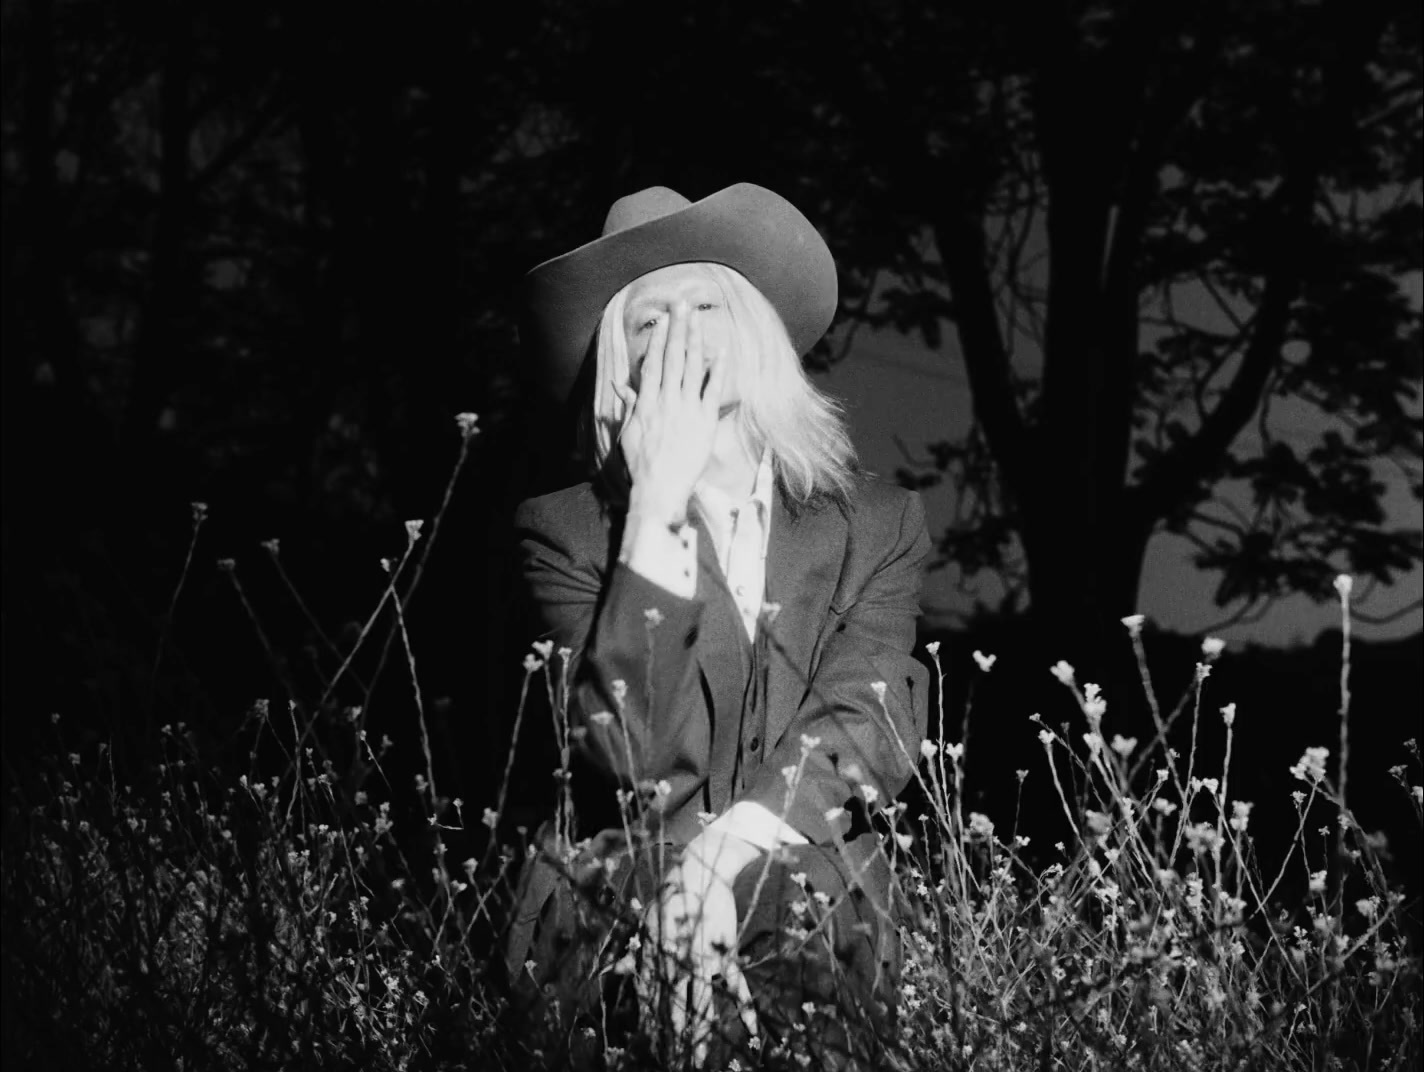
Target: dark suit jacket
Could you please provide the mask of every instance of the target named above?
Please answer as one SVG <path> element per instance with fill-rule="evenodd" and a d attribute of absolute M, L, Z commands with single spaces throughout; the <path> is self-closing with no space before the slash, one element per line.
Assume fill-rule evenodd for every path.
<path fill-rule="evenodd" d="M 818 844 L 832 843 L 848 833 L 861 784 L 872 785 L 884 804 L 905 786 L 918 759 L 927 719 L 928 671 L 912 657 L 923 565 L 930 547 L 919 494 L 861 477 L 845 511 L 831 503 L 806 508 L 795 518 L 775 494 L 767 561 L 766 601 L 781 604 L 774 622 L 761 621 L 764 723 L 754 736 L 740 725 L 749 665 L 747 639 L 704 527 L 700 532 L 697 595 L 681 599 L 617 561 L 623 517 L 604 507 L 588 483 L 523 502 L 515 515 L 524 573 L 547 638 L 574 651 L 568 707 L 584 761 L 619 784 L 664 779 L 673 787 L 662 808 L 667 839 L 684 844 L 699 832 L 698 811 L 721 812 L 740 799 L 759 802 Z M 788 811 L 785 769 L 801 762 L 804 736 L 817 739 Z M 883 705 L 871 685 L 885 682 Z"/>

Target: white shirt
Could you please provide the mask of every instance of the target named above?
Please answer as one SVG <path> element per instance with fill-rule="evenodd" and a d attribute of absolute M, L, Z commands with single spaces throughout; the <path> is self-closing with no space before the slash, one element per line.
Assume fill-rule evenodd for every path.
<path fill-rule="evenodd" d="M 774 483 L 770 451 L 764 451 L 750 495 L 739 499 L 703 481 L 693 491 L 715 549 L 718 562 L 749 637 L 754 640 L 764 597 L 767 552 L 770 537 Z M 696 597 L 699 533 L 690 523 L 651 542 L 639 541 L 625 561 L 629 567 L 675 595 L 689 599 Z M 737 836 L 766 851 L 780 844 L 805 844 L 807 839 L 764 806 L 754 802 L 736 802 L 710 826 Z"/>

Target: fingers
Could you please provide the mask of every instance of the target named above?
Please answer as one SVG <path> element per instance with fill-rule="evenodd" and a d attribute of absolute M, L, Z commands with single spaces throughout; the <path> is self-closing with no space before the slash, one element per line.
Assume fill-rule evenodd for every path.
<path fill-rule="evenodd" d="M 706 1062 L 713 1033 L 718 1027 L 715 978 L 720 974 L 750 1037 L 758 1037 L 759 1026 L 748 983 L 736 956 L 736 908 L 729 889 L 702 890 L 695 867 L 690 875 L 683 864 L 669 878 L 673 889 L 648 908 L 643 921 L 643 941 L 633 978 L 640 1008 L 648 1024 L 659 1023 L 664 993 L 668 998 L 666 1023 L 680 1051 L 688 1047 L 698 1068 Z"/>
<path fill-rule="evenodd" d="M 705 408 L 709 408 L 715 416 L 720 408 L 729 362 L 726 352 L 722 352 L 712 361 L 710 373 L 701 400 Z"/>
<path fill-rule="evenodd" d="M 739 1015 L 751 1038 L 757 1038 L 759 1033 L 758 1020 L 749 985 L 745 976 L 735 958 L 731 958 L 723 965 L 722 973 L 730 992 L 738 1007 Z"/>
<path fill-rule="evenodd" d="M 705 371 L 705 358 L 701 315 L 693 313 L 689 315 L 687 329 L 687 347 L 682 386 L 684 400 L 694 404 L 700 399 Z"/>
<path fill-rule="evenodd" d="M 612 388 L 616 396 L 622 402 L 624 409 L 622 414 L 625 418 L 631 413 L 635 406 L 638 398 L 637 394 L 630 385 L 613 383 Z"/>
<path fill-rule="evenodd" d="M 691 1022 L 690 1040 L 693 1045 L 694 1065 L 699 1068 L 705 1063 L 711 1036 L 716 1025 L 713 1006 L 714 996 L 710 974 L 695 970 L 692 974 L 691 985 L 691 996 L 687 1017 L 684 1023 Z"/>
<path fill-rule="evenodd" d="M 639 396 L 657 393 L 661 388 L 663 381 L 665 360 L 664 356 L 669 336 L 670 327 L 668 319 L 659 317 L 650 336 L 649 345 L 642 362 L 639 380 Z"/>
<path fill-rule="evenodd" d="M 663 354 L 662 373 L 660 385 L 665 398 L 682 390 L 688 342 L 689 316 L 687 301 L 679 301 L 672 307 L 668 321 L 668 331 Z"/>

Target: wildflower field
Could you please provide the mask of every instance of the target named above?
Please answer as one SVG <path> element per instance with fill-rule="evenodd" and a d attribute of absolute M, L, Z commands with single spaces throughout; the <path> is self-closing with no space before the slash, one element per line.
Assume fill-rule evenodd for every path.
<path fill-rule="evenodd" d="M 536 850 L 532 833 L 501 823 L 509 780 L 470 802 L 439 793 L 422 697 L 414 690 L 420 756 L 397 763 L 389 740 L 368 736 L 366 710 L 334 703 L 335 677 L 314 701 L 256 699 L 238 726 L 164 725 L 154 753 L 117 762 L 109 743 L 72 744 L 63 713 L 53 715 L 47 761 L 29 770 L 8 769 L 3 884 L 4 1054 L 8 1067 L 62 1069 L 511 1069 L 684 1067 L 686 1051 L 668 1031 L 614 1013 L 570 1020 L 550 1001 L 531 1014 L 501 956 L 523 866 Z M 1234 793 L 1236 705 L 1208 697 L 1220 642 L 1205 640 L 1190 689 L 1160 704 L 1147 672 L 1140 616 L 1124 620 L 1124 641 L 1137 651 L 1155 730 L 1148 740 L 1105 731 L 1111 698 L 1065 663 L 1049 668 L 1077 707 L 1068 723 L 1036 725 L 1040 749 L 1024 754 L 1018 777 L 1051 783 L 1072 837 L 1053 847 L 1033 846 L 1014 817 L 966 811 L 961 790 L 973 753 L 951 739 L 957 712 L 931 711 L 931 740 L 900 744 L 919 753 L 911 806 L 866 797 L 899 884 L 904 971 L 894 1032 L 881 1040 L 874 1067 L 897 1069 L 1418 1069 L 1423 1061 L 1418 906 L 1400 893 L 1382 837 L 1355 822 L 1341 761 L 1350 744 L 1349 577 L 1338 580 L 1343 625 L 1339 738 L 1308 748 L 1291 770 L 1296 828 L 1288 844 L 1258 846 L 1251 802 Z M 440 523 L 427 535 L 415 521 L 356 647 L 386 637 L 419 677 L 402 610 Z M 510 713 L 515 735 L 553 734 L 567 763 L 572 735 L 562 711 L 570 653 L 541 643 L 524 660 L 524 688 L 551 701 L 553 727 Z M 811 1067 L 807 1033 L 790 1031 L 717 1054 L 716 1068 Z M 1421 822 L 1420 751 L 1407 741 L 1392 772 L 1399 806 Z M 816 942 L 825 899 L 809 896 L 794 904 L 796 941 Z M 636 933 L 637 916 L 590 901 L 590 943 L 612 926 Z M 614 981 L 628 941 L 589 948 L 586 969 Z M 1196 744 L 1224 737 L 1226 765 L 1202 770 Z M 657 786 L 635 786 L 624 798 L 632 830 Z M 569 867 L 584 848 L 564 836 L 551 853 Z M 993 674 L 994 656 L 976 652 L 979 674 Z"/>

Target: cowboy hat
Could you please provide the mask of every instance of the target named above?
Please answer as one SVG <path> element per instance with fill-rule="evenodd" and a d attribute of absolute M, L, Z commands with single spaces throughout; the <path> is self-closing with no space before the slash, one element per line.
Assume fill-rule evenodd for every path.
<path fill-rule="evenodd" d="M 690 262 L 717 262 L 739 271 L 766 297 L 779 314 L 798 355 L 807 353 L 829 328 L 838 303 L 836 267 L 828 247 L 809 220 L 787 200 L 769 190 L 750 183 L 738 183 L 695 202 L 664 186 L 650 187 L 619 199 L 612 205 L 599 238 L 536 266 L 525 276 L 522 339 L 533 360 L 539 385 L 559 400 L 566 399 L 584 361 L 606 305 L 624 286 L 645 274 L 668 265 Z"/>

